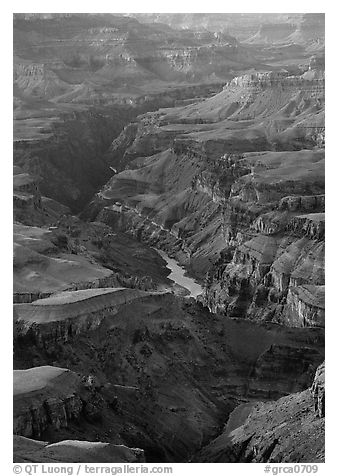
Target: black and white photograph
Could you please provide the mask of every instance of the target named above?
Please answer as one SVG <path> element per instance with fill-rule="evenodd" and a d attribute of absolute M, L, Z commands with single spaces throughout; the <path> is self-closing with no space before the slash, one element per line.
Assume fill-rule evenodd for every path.
<path fill-rule="evenodd" d="M 81 6 L 89 12 L 13 12 L 13 143 L 13 393 L 13 474 L 86 474 L 88 468 L 101 468 L 101 474 L 153 472 L 175 475 L 175 463 L 185 463 L 185 473 L 197 463 L 261 463 L 258 474 L 278 474 L 278 470 L 289 466 L 297 473 L 320 474 L 325 460 L 325 15 L 319 2 L 317 12 L 284 13 L 262 12 L 238 13 L 209 13 L 114 13 L 114 2 L 110 12 L 92 12 L 89 1 Z M 223 475 L 237 467 L 214 465 Z"/>

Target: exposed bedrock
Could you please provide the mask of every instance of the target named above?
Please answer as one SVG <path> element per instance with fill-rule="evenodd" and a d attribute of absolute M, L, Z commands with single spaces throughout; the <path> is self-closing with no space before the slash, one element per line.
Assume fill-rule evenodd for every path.
<path fill-rule="evenodd" d="M 72 439 L 51 443 L 29 439 L 32 438 L 48 438 L 63 432 L 71 434 L 72 425 L 78 426 L 85 425 L 100 425 L 103 409 L 106 403 L 99 391 L 90 380 L 66 369 L 52 366 L 41 366 L 22 370 L 14 370 L 14 413 L 13 417 L 14 449 L 13 461 L 20 462 L 34 461 L 39 462 L 79 462 L 83 461 L 100 462 L 141 462 L 145 460 L 143 450 L 136 448 L 129 448 L 123 445 L 115 445 L 107 442 L 89 441 L 81 440 Z"/>
<path fill-rule="evenodd" d="M 294 152 L 263 152 L 221 155 L 215 158 L 193 154 L 178 155 L 172 148 L 151 156 L 137 159 L 129 164 L 135 168 L 125 170 L 114 176 L 96 196 L 87 212 L 117 230 L 122 230 L 151 245 L 165 250 L 174 256 L 196 276 L 205 280 L 205 303 L 213 310 L 222 310 L 231 316 L 251 318 L 257 320 L 273 320 L 294 326 L 323 325 L 323 303 L 317 292 L 311 302 L 305 298 L 305 292 L 288 289 L 300 286 L 324 286 L 324 243 L 325 231 L 324 198 L 324 150 L 305 150 Z M 296 303 L 296 293 L 302 304 Z"/>
<path fill-rule="evenodd" d="M 90 198 L 97 188 L 109 178 L 110 174 L 109 164 L 104 160 L 103 155 L 110 143 L 121 130 L 126 121 L 130 120 L 130 111 L 116 109 L 101 111 L 99 110 L 74 112 L 61 116 L 57 122 L 51 126 L 51 135 L 46 139 L 31 141 L 16 141 L 14 149 L 14 163 L 22 167 L 27 172 L 40 178 L 39 186 L 41 193 L 69 207 L 78 212 Z"/>
<path fill-rule="evenodd" d="M 274 167 L 266 169 L 263 165 L 254 165 L 251 174 L 239 178 L 233 185 L 229 199 L 223 209 L 223 234 L 226 246 L 219 258 L 209 270 L 206 282 L 206 303 L 213 309 L 222 309 L 230 315 L 260 319 L 275 320 L 290 325 L 324 325 L 324 250 L 325 216 L 323 212 L 324 201 L 321 195 L 317 195 L 324 187 L 321 176 L 323 169 L 318 169 L 319 175 L 315 176 L 316 164 L 310 176 L 307 169 L 301 179 L 290 180 L 288 176 L 290 172 L 286 171 L 285 181 L 274 179 Z M 304 196 L 304 190 L 313 191 L 313 195 Z M 283 198 L 292 189 L 294 199 L 289 196 Z M 298 155 L 300 159 L 306 154 L 312 154 L 304 151 Z M 246 160 L 251 161 L 250 154 Z M 305 285 L 304 289 L 297 288 Z M 305 290 L 308 285 L 311 289 Z M 280 156 L 284 160 L 282 152 Z"/>
<path fill-rule="evenodd" d="M 304 237 L 300 239 L 290 236 L 278 236 L 258 235 L 236 247 L 233 255 L 228 256 L 224 254 L 209 272 L 206 284 L 206 303 L 214 309 L 222 309 L 229 314 L 239 317 L 247 317 L 258 320 L 271 320 L 294 326 L 324 326 L 324 278 L 324 244 Z"/>
<path fill-rule="evenodd" d="M 323 212 L 325 208 L 325 195 L 315 195 L 311 196 L 287 196 L 281 199 L 279 206 L 279 210 L 297 211 L 301 211 L 308 212 L 312 211 Z"/>
<path fill-rule="evenodd" d="M 316 90 L 320 93 L 324 94 L 324 87 L 325 83 L 323 78 L 319 80 L 304 80 L 304 77 L 296 75 L 292 76 L 287 72 L 280 72 L 277 71 L 273 72 L 268 72 L 247 74 L 242 76 L 236 77 L 229 82 L 224 89 L 233 86 L 250 87 L 254 89 L 259 88 L 263 89 L 278 88 L 303 87 L 307 89 Z"/>
<path fill-rule="evenodd" d="M 196 85 L 172 88 L 172 90 L 137 98 L 134 105 L 94 105 L 85 111 L 81 108 L 68 113 L 56 112 L 57 116 L 51 124 L 46 135 L 34 140 L 16 140 L 14 144 L 14 164 L 22 168 L 23 172 L 39 177 L 39 187 L 42 194 L 64 205 L 68 206 L 75 212 L 80 212 L 94 194 L 113 174 L 112 169 L 120 169 L 120 160 L 118 150 L 121 146 L 126 147 L 133 126 L 127 126 L 131 120 L 141 113 L 155 110 L 163 106 L 173 106 L 176 100 L 188 98 L 205 94 L 209 95 L 219 90 L 217 84 Z M 110 154 L 110 147 L 115 138 L 119 138 L 113 148 L 114 154 Z M 23 197 L 17 196 L 16 201 L 22 203 Z"/>
<path fill-rule="evenodd" d="M 62 215 L 68 215 L 70 212 L 69 208 L 56 201 L 41 194 L 40 187 L 41 179 L 37 176 L 26 173 L 18 166 L 13 166 L 13 210 L 14 220 L 26 225 L 37 225 L 50 223 Z"/>
<path fill-rule="evenodd" d="M 120 308 L 127 306 L 135 301 L 137 306 L 149 301 L 154 302 L 172 299 L 171 293 L 149 293 L 135 289 L 121 288 L 100 288 L 84 290 L 63 292 L 44 299 L 38 300 L 28 304 L 14 304 L 14 320 L 18 338 L 22 344 L 24 340 L 34 341 L 35 345 L 51 353 L 54 345 L 62 343 L 66 343 L 75 336 L 84 332 L 97 329 L 105 319 L 118 313 Z"/>
<path fill-rule="evenodd" d="M 307 236 L 315 240 L 324 240 L 325 236 L 325 213 L 314 213 L 309 215 L 297 216 L 293 217 L 290 224 L 288 225 L 288 229 L 292 231 L 293 234 L 303 236 Z"/>
<path fill-rule="evenodd" d="M 193 301 L 178 298 L 172 294 L 152 295 L 135 290 L 122 290 L 143 294 L 140 298 L 127 297 L 118 306 L 114 301 L 122 298 L 121 290 L 89 290 L 93 298 L 81 300 L 87 292 L 64 293 L 30 304 L 15 305 L 17 313 L 15 332 L 15 369 L 46 365 L 73 371 L 62 375 L 72 376 L 74 371 L 86 377 L 81 380 L 89 396 L 65 384 L 61 386 L 64 394 L 53 391 L 53 396 L 57 401 L 44 397 L 44 410 L 34 410 L 38 417 L 36 433 L 32 432 L 33 425 L 30 408 L 36 408 L 34 395 L 27 388 L 27 405 L 23 414 L 18 406 L 20 429 L 14 432 L 33 438 L 39 433 L 39 438 L 52 442 L 68 439 L 82 439 L 120 444 L 144 449 L 147 461 L 185 461 L 218 434 L 225 418 L 239 404 L 260 399 L 275 399 L 294 391 L 301 391 L 310 385 L 316 368 L 323 359 L 324 334 L 322 329 L 292 329 L 273 324 L 258 325 L 242 319 L 233 320 L 212 314 Z M 35 385 L 39 380 L 30 378 L 24 381 Z M 67 401 L 71 404 L 67 415 Z M 292 369 L 287 362 L 293 362 Z"/>
<path fill-rule="evenodd" d="M 314 409 L 318 417 L 321 418 L 325 416 L 325 362 L 319 366 L 316 372 L 311 389 L 314 401 Z"/>
<path fill-rule="evenodd" d="M 323 17 L 281 14 L 275 17 L 263 14 L 259 22 L 241 14 L 243 44 L 218 29 L 221 24 L 231 30 L 236 16 L 228 16 L 226 24 L 215 17 L 176 15 L 176 23 L 202 25 L 204 30 L 176 29 L 137 21 L 128 16 L 72 14 L 23 14 L 15 16 L 14 101 L 15 114 L 14 181 L 14 459 L 20 462 L 304 462 L 322 462 L 324 457 L 325 224 L 325 99 Z M 168 279 L 167 256 L 156 251 L 162 250 L 190 273 L 205 290 L 195 299 L 189 298 Z"/>
<path fill-rule="evenodd" d="M 297 287 L 290 287 L 288 292 L 287 299 L 286 322 L 291 325 L 316 326 L 325 327 L 325 286 L 307 285 Z"/>
<path fill-rule="evenodd" d="M 72 440 L 66 440 L 55 443 L 51 443 L 35 440 L 21 436 L 13 435 L 13 459 L 15 463 L 25 463 L 30 462 L 39 463 L 43 462 L 56 463 L 66 462 L 71 463 L 85 462 L 86 463 L 139 463 L 145 461 L 143 450 L 136 448 L 129 448 L 124 445 L 116 445 L 108 443 L 94 441 Z"/>
<path fill-rule="evenodd" d="M 69 427 L 71 421 L 84 417 L 86 404 L 90 402 L 90 394 L 81 382 L 80 376 L 66 369 L 48 366 L 44 366 L 21 370 L 14 370 L 14 408 L 13 433 L 28 437 L 39 437 L 50 427 L 56 430 Z M 95 407 L 91 403 L 93 416 Z"/>
<path fill-rule="evenodd" d="M 45 209 L 39 214 L 34 214 L 38 226 L 28 226 L 16 221 L 14 225 L 14 274 L 13 299 L 15 303 L 32 302 L 49 296 L 60 291 L 88 289 L 106 287 L 125 287 L 146 290 L 162 289 L 170 286 L 170 281 L 165 278 L 169 273 L 165 266 L 165 261 L 151 248 L 122 233 L 113 233 L 111 228 L 101 222 L 86 223 L 71 215 L 64 216 L 47 215 Z"/>
<path fill-rule="evenodd" d="M 324 365 L 321 365 L 318 369 L 311 389 L 282 398 L 275 402 L 243 404 L 236 408 L 230 415 L 224 430 L 222 434 L 203 449 L 194 460 L 197 462 L 254 462 L 285 463 L 290 462 L 309 463 L 324 462 L 325 443 L 324 438 L 325 425 L 324 410 Z"/>
<path fill-rule="evenodd" d="M 117 156 L 124 170 L 114 176 L 95 197 L 83 216 L 99 219 L 116 229 L 120 229 L 153 246 L 166 250 L 199 279 L 205 279 L 205 303 L 213 310 L 222 310 L 231 316 L 274 321 L 294 326 L 323 325 L 323 307 L 318 292 L 310 302 L 301 286 L 324 286 L 324 241 L 325 233 L 324 210 L 324 150 L 319 148 L 318 136 L 323 132 L 324 77 L 273 72 L 245 75 L 228 82 L 221 93 L 202 101 L 180 107 L 164 109 L 141 116 L 111 145 L 110 153 Z"/>
<path fill-rule="evenodd" d="M 204 100 L 199 100 L 188 106 L 162 109 L 139 116 L 134 122 L 124 128 L 123 132 L 113 142 L 107 153 L 118 169 L 133 168 L 133 159 L 150 156 L 170 147 L 178 156 L 195 155 L 201 159 L 219 158 L 223 154 L 268 150 L 298 150 L 309 147 L 320 146 L 321 141 L 318 137 L 324 135 L 324 81 L 317 79 L 312 81 L 299 76 L 291 76 L 286 73 L 266 72 L 239 77 L 226 84 L 222 92 Z M 262 121 L 257 125 L 258 120 Z"/>

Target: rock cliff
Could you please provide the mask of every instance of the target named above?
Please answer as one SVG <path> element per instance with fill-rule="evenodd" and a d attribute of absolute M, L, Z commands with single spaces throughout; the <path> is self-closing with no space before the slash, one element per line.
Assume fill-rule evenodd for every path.
<path fill-rule="evenodd" d="M 324 462 L 324 433 L 325 421 L 323 407 L 324 394 L 323 387 L 324 381 L 323 372 L 323 366 L 319 366 L 312 388 L 300 393 L 296 393 L 271 403 L 244 404 L 238 407 L 232 412 L 221 436 L 204 448 L 195 461 L 204 462 L 267 462 L 271 463 L 290 462 L 309 463 Z"/>
<path fill-rule="evenodd" d="M 13 433 L 28 437 L 40 437 L 43 432 L 47 430 L 50 426 L 57 430 L 63 427 L 68 427 L 71 420 L 78 419 L 84 410 L 85 405 L 80 396 L 81 392 L 81 385 L 80 378 L 74 373 L 62 368 L 47 366 L 43 366 L 24 370 L 18 370 L 14 371 L 14 398 Z"/>
<path fill-rule="evenodd" d="M 38 226 L 28 226 L 16 221 L 14 225 L 14 302 L 18 303 L 29 302 L 48 296 L 57 292 L 68 290 L 76 290 L 105 287 L 123 287 L 153 290 L 171 287 L 170 281 L 165 278 L 170 273 L 165 267 L 165 262 L 155 251 L 120 233 L 112 233 L 111 227 L 98 223 L 84 223 L 76 217 L 57 213 L 47 213 L 45 206 L 31 214 Z"/>
<path fill-rule="evenodd" d="M 67 384 L 62 384 L 63 394 L 56 397 L 63 402 L 72 395 L 73 420 L 57 419 L 55 424 L 40 423 L 39 438 L 54 442 L 63 439 L 83 439 L 121 444 L 144 449 L 147 461 L 186 461 L 212 438 L 218 435 L 224 419 L 238 404 L 262 400 L 271 400 L 308 387 L 311 383 L 316 368 L 323 360 L 323 333 L 321 329 L 288 329 L 275 324 L 259 325 L 243 320 L 233 320 L 212 314 L 195 302 L 177 297 L 171 294 L 151 295 L 123 303 L 112 311 L 106 305 L 104 313 L 98 310 L 99 293 L 92 289 L 94 312 L 90 312 L 88 301 L 66 304 L 67 310 L 58 322 L 47 318 L 56 315 L 58 306 L 65 308 L 64 298 L 75 298 L 78 292 L 68 293 L 27 305 L 16 305 L 17 311 L 34 310 L 34 323 L 26 321 L 29 317 L 22 315 L 16 326 L 15 337 L 15 368 L 47 365 L 72 371 L 61 375 L 73 376 L 75 372 L 83 376 L 81 381 L 89 393 L 69 389 Z M 72 332 L 60 333 L 57 329 L 71 322 Z M 26 436 L 36 438 L 37 434 L 31 432 L 31 425 L 29 430 L 14 431 Z M 28 392 L 25 398 L 29 409 L 32 405 L 32 394 Z M 104 301 L 111 300 L 111 292 L 107 289 L 103 293 Z M 23 429 L 28 417 L 22 416 L 18 420 Z M 41 422 L 50 421 L 44 412 Z M 73 305 L 76 315 L 69 317 Z M 16 405 L 20 415 L 22 406 Z M 37 308 L 42 316 L 38 320 Z"/>
<path fill-rule="evenodd" d="M 322 149 L 311 150 L 222 154 L 208 142 L 196 143 L 192 149 L 189 140 L 158 132 L 159 126 L 141 119 L 140 129 L 133 128 L 133 143 L 125 150 L 124 159 L 129 167 L 112 178 L 95 198 L 87 212 L 87 216 L 96 217 L 116 229 L 125 231 L 146 242 L 169 251 L 198 277 L 207 276 L 205 283 L 205 303 L 213 310 L 222 310 L 233 316 L 277 321 L 290 325 L 323 325 L 323 301 L 319 297 L 324 285 L 324 243 L 325 229 L 324 200 L 324 153 Z M 313 300 L 306 299 L 306 286 L 320 286 Z M 153 147 L 153 134 L 166 139 L 156 142 L 155 155 L 143 158 Z M 124 204 L 118 213 L 111 204 L 116 202 Z M 172 143 L 172 148 L 159 152 L 157 148 L 168 147 Z"/>
<path fill-rule="evenodd" d="M 83 290 L 63 292 L 43 299 L 39 299 L 29 304 L 14 304 L 14 316 L 17 332 L 17 336 L 22 346 L 27 341 L 50 352 L 58 343 L 66 343 L 75 336 L 100 327 L 103 321 L 117 314 L 121 308 L 129 308 L 131 303 L 134 307 L 140 306 L 150 300 L 152 302 L 167 300 L 171 297 L 171 294 L 162 293 L 156 294 L 134 289 L 122 288 L 100 288 Z"/>

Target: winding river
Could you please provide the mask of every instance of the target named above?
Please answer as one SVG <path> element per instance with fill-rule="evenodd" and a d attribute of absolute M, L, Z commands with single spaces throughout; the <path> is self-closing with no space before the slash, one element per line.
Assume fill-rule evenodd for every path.
<path fill-rule="evenodd" d="M 160 255 L 167 263 L 167 267 L 172 272 L 168 275 L 168 279 L 174 282 L 178 285 L 184 288 L 189 291 L 188 297 L 196 298 L 198 295 L 202 294 L 203 290 L 201 286 L 192 278 L 186 275 L 185 269 L 180 266 L 175 259 L 169 257 L 164 251 L 156 249 L 156 250 Z"/>

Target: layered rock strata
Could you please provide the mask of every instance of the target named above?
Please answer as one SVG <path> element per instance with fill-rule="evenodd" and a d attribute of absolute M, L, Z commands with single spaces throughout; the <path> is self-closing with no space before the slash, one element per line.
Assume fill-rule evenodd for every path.
<path fill-rule="evenodd" d="M 81 397 L 81 384 L 80 377 L 66 369 L 48 366 L 44 366 L 23 370 L 14 370 L 14 400 L 13 433 L 28 437 L 40 437 L 43 432 L 47 430 L 50 426 L 57 430 L 63 427 L 68 427 L 71 421 L 79 418 L 84 410 L 85 405 Z"/>
<path fill-rule="evenodd" d="M 324 462 L 324 435 L 325 423 L 323 403 L 324 399 L 324 367 L 320 366 L 315 377 L 312 388 L 300 393 L 296 393 L 273 402 L 266 403 L 244 404 L 236 408 L 231 414 L 223 432 L 219 437 L 204 448 L 197 458 L 198 462 L 238 462 L 285 463 L 291 462 L 304 463 Z"/>
<path fill-rule="evenodd" d="M 322 362 L 324 337 L 321 329 L 286 329 L 275 324 L 259 325 L 243 320 L 233 320 L 212 314 L 195 302 L 178 298 L 172 294 L 150 295 L 128 301 L 112 309 L 110 302 L 118 291 L 103 290 L 103 298 L 93 289 L 92 305 L 88 300 L 74 300 L 76 293 L 66 293 L 31 304 L 16 305 L 16 309 L 23 310 L 15 329 L 15 368 L 27 368 L 27 372 L 33 372 L 32 366 L 49 365 L 63 369 L 68 368 L 83 375 L 82 382 L 85 392 L 61 385 L 65 394 L 55 395 L 59 399 L 55 407 L 50 403 L 51 409 L 65 406 L 59 400 L 72 403 L 67 421 L 58 417 L 50 423 L 50 417 L 43 415 L 39 424 L 25 426 L 31 415 L 32 392 L 25 393 L 25 406 L 15 405 L 19 413 L 16 433 L 53 442 L 70 439 L 95 440 L 145 449 L 146 461 L 186 461 L 212 438 L 218 435 L 225 418 L 238 404 L 260 400 L 270 400 L 302 390 L 310 385 L 317 366 Z M 77 315 L 71 316 L 73 307 Z M 102 313 L 99 308 L 104 300 Z M 42 401 L 50 400 L 43 395 Z M 137 290 L 124 290 L 129 293 Z"/>

